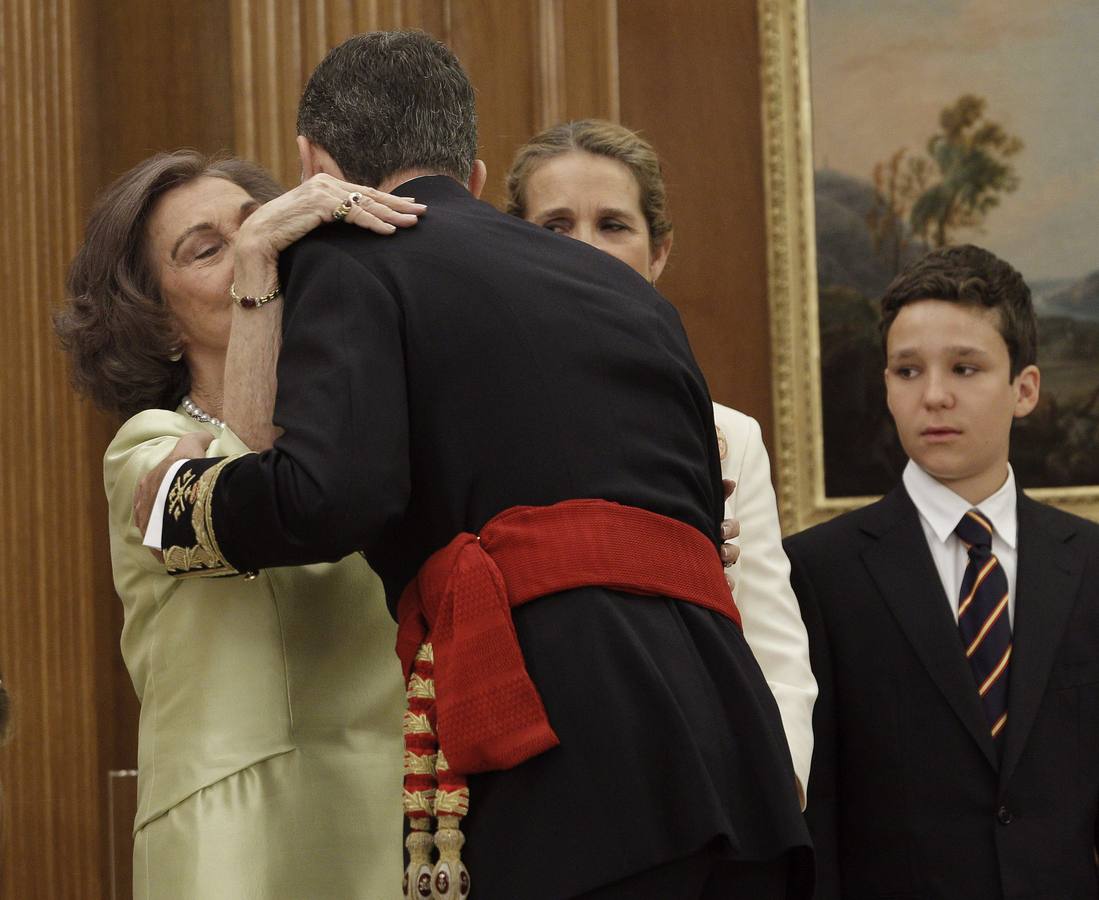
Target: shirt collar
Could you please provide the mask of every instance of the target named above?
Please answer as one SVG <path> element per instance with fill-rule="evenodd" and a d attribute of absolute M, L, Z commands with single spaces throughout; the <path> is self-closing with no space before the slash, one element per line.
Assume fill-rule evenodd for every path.
<path fill-rule="evenodd" d="M 1017 537 L 1017 500 L 1015 479 L 1010 463 L 1005 481 L 998 490 L 975 506 L 930 475 L 910 459 L 902 475 L 905 488 L 921 516 L 925 519 L 939 540 L 945 543 L 950 538 L 962 516 L 970 509 L 976 508 L 992 522 L 996 533 L 1012 550 L 1016 549 Z"/>

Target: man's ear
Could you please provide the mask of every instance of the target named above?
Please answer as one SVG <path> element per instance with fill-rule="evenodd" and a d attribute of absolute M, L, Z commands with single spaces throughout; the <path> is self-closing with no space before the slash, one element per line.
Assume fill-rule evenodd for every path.
<path fill-rule="evenodd" d="M 472 170 L 467 186 L 470 192 L 475 198 L 479 198 L 487 181 L 487 168 L 484 162 L 480 159 L 474 159 Z"/>
<path fill-rule="evenodd" d="M 296 141 L 301 167 L 301 180 L 304 181 L 322 172 L 340 180 L 347 181 L 341 168 L 324 148 L 314 143 L 302 135 L 297 135 Z"/>
<path fill-rule="evenodd" d="M 1040 371 L 1036 365 L 1028 365 L 1020 372 L 1013 381 L 1016 394 L 1016 401 L 1014 413 L 1014 418 L 1022 418 L 1029 414 L 1037 405 L 1040 394 Z"/>

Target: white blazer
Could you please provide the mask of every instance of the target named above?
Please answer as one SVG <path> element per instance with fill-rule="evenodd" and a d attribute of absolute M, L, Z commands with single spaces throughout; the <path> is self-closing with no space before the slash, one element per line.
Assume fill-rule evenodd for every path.
<path fill-rule="evenodd" d="M 773 693 L 781 715 L 804 808 L 813 746 L 812 712 L 818 689 L 810 666 L 807 633 L 789 580 L 790 566 L 782 546 L 776 498 L 772 483 L 768 456 L 757 420 L 714 402 L 714 416 L 720 452 L 722 477 L 736 481 L 736 487 L 725 507 L 727 517 L 740 520 L 741 537 L 733 541 L 742 551 L 732 570 L 735 581 L 734 597 L 741 616 L 745 637 Z"/>

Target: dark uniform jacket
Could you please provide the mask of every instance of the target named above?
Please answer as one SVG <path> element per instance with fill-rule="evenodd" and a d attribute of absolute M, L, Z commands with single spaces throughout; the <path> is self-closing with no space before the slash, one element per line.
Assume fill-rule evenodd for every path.
<path fill-rule="evenodd" d="M 273 450 L 229 462 L 188 496 L 199 500 L 198 541 L 183 535 L 168 555 L 205 571 L 254 569 L 334 559 L 361 548 L 383 579 L 391 608 L 429 554 L 508 507 L 595 497 L 640 507 L 684 521 L 716 541 L 723 500 L 710 399 L 675 310 L 633 270 L 597 250 L 499 213 L 447 177 L 416 179 L 400 188 L 430 206 L 416 227 L 384 240 L 342 224 L 321 228 L 285 253 L 280 272 L 286 295 L 275 423 L 286 430 Z M 564 898 L 698 850 L 715 839 L 737 859 L 767 859 L 806 844 L 789 755 L 774 700 L 737 627 L 707 610 L 668 600 L 585 587 L 534 601 L 513 611 L 520 644 L 561 745 L 510 771 L 473 777 L 464 855 L 479 897 Z M 167 511 L 166 547 L 192 517 Z M 622 552 L 645 554 L 622 533 Z"/>
<path fill-rule="evenodd" d="M 967 898 L 971 900 L 1080 900 L 1099 896 L 1094 853 L 1099 817 L 1099 526 L 1018 495 L 1018 562 L 1007 721 L 1002 764 L 998 762 L 962 643 L 915 508 L 902 485 L 883 500 L 787 539 L 793 582 L 808 630 L 812 663 L 821 690 L 814 715 L 815 749 L 809 786 L 807 814 L 817 853 L 819 898 Z"/>

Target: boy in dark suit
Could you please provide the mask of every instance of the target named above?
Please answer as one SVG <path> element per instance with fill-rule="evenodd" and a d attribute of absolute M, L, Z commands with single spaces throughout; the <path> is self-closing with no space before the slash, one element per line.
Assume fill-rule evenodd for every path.
<path fill-rule="evenodd" d="M 1094 851 L 1099 813 L 1099 526 L 1031 500 L 1018 490 L 1007 458 L 1012 421 L 1031 412 L 1038 400 L 1037 329 L 1029 288 L 1015 269 L 983 249 L 967 246 L 933 251 L 898 275 L 881 300 L 888 405 L 909 460 L 900 485 L 879 502 L 793 536 L 786 542 L 820 691 L 814 718 L 816 743 L 806 812 L 818 853 L 818 898 L 1093 898 L 1099 896 Z"/>

